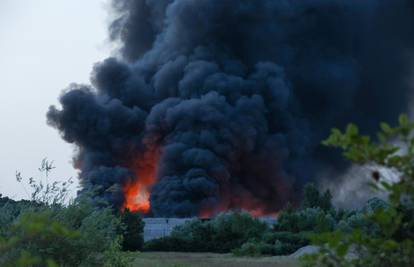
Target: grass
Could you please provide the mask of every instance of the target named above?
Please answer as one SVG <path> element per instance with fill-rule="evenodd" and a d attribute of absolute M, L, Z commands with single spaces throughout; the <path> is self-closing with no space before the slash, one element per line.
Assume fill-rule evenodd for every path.
<path fill-rule="evenodd" d="M 269 267 L 298 267 L 299 265 L 297 260 L 289 257 L 260 257 L 256 258 L 242 257 L 235 257 L 230 254 L 199 253 L 177 253 L 155 252 L 147 252 L 143 253 L 132 253 L 129 255 L 133 258 L 133 262 L 132 266 L 141 267 Z"/>

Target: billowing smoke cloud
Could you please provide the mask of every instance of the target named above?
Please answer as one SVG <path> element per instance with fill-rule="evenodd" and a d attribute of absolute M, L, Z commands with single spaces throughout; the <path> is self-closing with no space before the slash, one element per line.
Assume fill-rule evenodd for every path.
<path fill-rule="evenodd" d="M 110 58 L 96 65 L 92 74 L 92 86 L 72 85 L 60 98 L 62 109 L 51 107 L 48 113 L 48 122 L 59 130 L 65 140 L 79 147 L 75 165 L 81 170 L 81 182 L 84 191 L 95 190 L 97 196 L 120 208 L 124 200 L 123 185 L 141 179 L 133 166 L 147 151 L 160 150 L 160 158 L 155 162 L 157 170 L 156 182 L 150 189 L 151 212 L 156 216 L 183 216 L 198 215 L 205 210 L 211 211 L 240 208 L 267 213 L 275 212 L 288 201 L 295 201 L 304 182 L 315 179 L 315 173 L 325 168 L 341 168 L 337 155 L 319 145 L 322 138 L 327 136 L 331 127 L 341 127 L 351 121 L 360 124 L 365 131 L 371 132 L 380 120 L 393 120 L 399 113 L 407 110 L 411 89 L 408 82 L 410 67 L 409 57 L 414 51 L 414 2 L 410 0 L 164 0 L 115 0 L 112 5 L 116 18 L 110 27 L 110 37 L 121 44 L 118 58 Z"/>

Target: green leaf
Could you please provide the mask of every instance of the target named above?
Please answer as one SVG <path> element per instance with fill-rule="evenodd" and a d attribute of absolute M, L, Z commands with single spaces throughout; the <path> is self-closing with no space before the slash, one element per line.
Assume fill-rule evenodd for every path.
<path fill-rule="evenodd" d="M 351 136 L 349 137 L 356 136 L 359 134 L 359 130 L 357 126 L 354 124 L 348 124 L 346 131 L 346 135 Z"/>
<path fill-rule="evenodd" d="M 349 245 L 344 243 L 339 244 L 336 248 L 336 253 L 337 253 L 340 258 L 341 256 L 341 258 L 345 256 L 348 251 L 349 247 Z"/>
<path fill-rule="evenodd" d="M 388 135 L 392 134 L 393 130 L 392 132 L 392 129 L 388 123 L 382 122 L 380 125 L 381 128 L 384 133 Z"/>
<path fill-rule="evenodd" d="M 399 120 L 400 126 L 408 126 L 409 124 L 409 120 L 407 115 L 406 114 L 402 114 L 399 116 Z"/>

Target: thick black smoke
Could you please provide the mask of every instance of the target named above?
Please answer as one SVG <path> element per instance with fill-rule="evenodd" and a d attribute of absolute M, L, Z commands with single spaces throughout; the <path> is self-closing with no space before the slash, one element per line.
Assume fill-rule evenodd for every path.
<path fill-rule="evenodd" d="M 81 182 L 85 191 L 96 190 L 97 197 L 102 197 L 118 207 L 123 202 L 122 185 L 135 178 L 130 166 L 131 158 L 138 157 L 151 147 L 159 147 L 161 151 L 157 181 L 151 191 L 152 213 L 157 216 L 182 216 L 197 215 L 202 209 L 225 209 L 242 207 L 253 210 L 260 208 L 267 212 L 276 211 L 289 200 L 296 199 L 298 190 L 304 182 L 317 178 L 314 174 L 328 166 L 336 166 L 336 156 L 319 146 L 321 139 L 327 136 L 331 127 L 340 127 L 351 121 L 358 123 L 369 133 L 380 120 L 391 120 L 408 109 L 411 92 L 409 80 L 414 52 L 414 2 L 410 0 L 131 0 L 117 0 L 112 2 L 116 20 L 110 25 L 110 37 L 121 44 L 119 58 L 110 58 L 96 65 L 92 74 L 92 86 L 73 85 L 61 97 L 62 110 L 51 106 L 48 116 L 49 123 L 60 131 L 65 140 L 78 146 L 77 167 L 81 169 Z"/>

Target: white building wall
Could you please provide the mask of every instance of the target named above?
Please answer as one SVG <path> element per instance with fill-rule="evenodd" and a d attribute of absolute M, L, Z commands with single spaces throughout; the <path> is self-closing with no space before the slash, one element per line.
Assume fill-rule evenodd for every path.
<path fill-rule="evenodd" d="M 184 219 L 176 218 L 144 218 L 143 221 L 145 222 L 144 231 L 144 241 L 146 241 L 154 239 L 163 237 L 168 236 L 170 235 L 174 227 L 181 225 L 188 221 L 192 220 L 194 218 L 182 218 Z"/>

